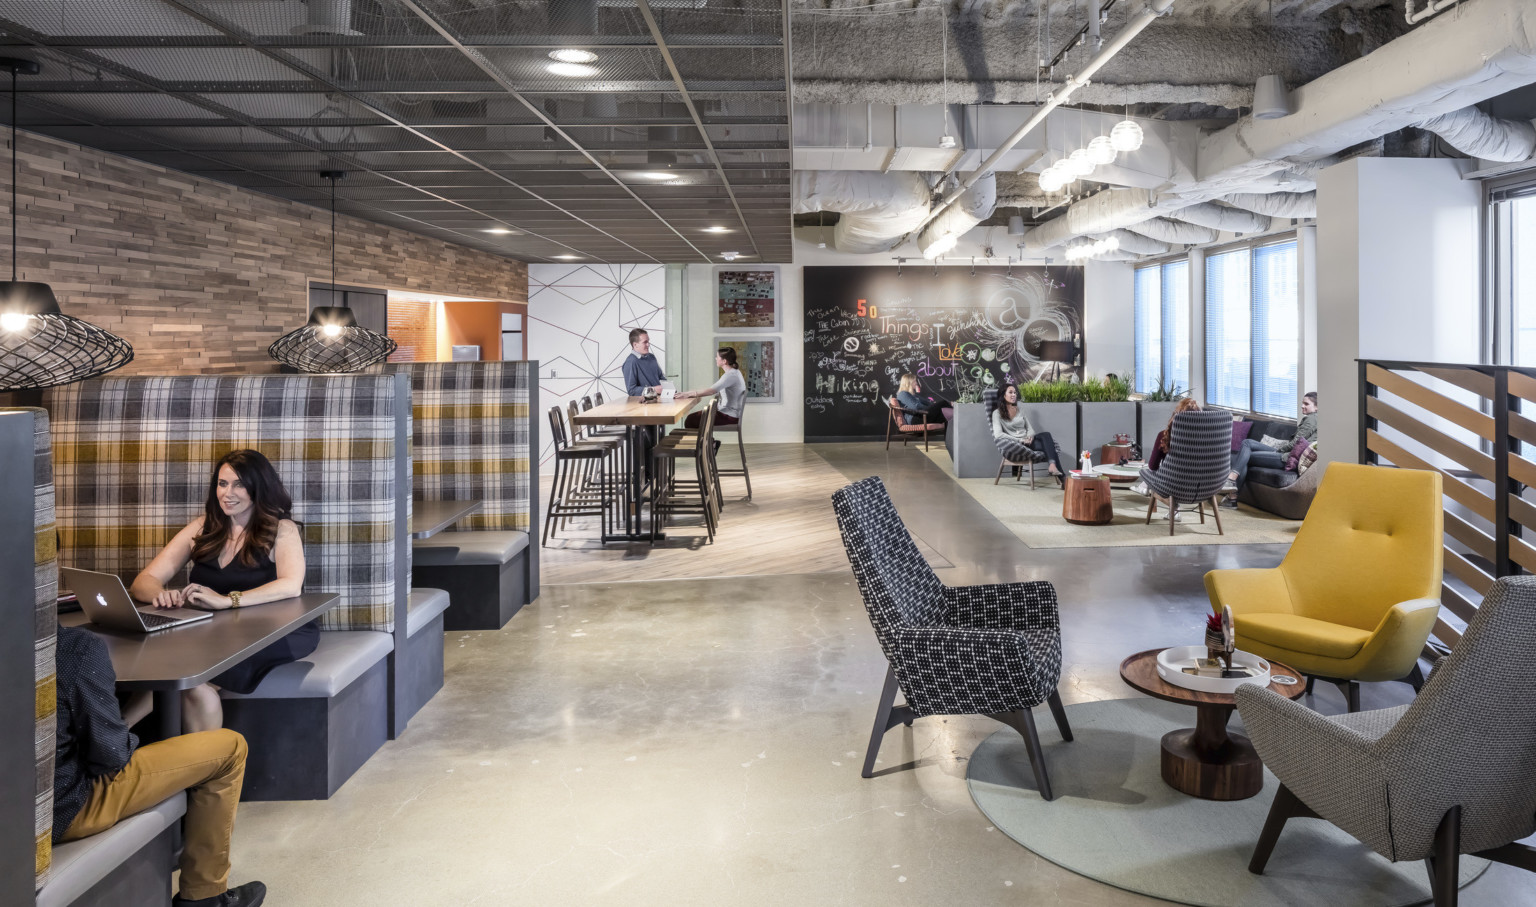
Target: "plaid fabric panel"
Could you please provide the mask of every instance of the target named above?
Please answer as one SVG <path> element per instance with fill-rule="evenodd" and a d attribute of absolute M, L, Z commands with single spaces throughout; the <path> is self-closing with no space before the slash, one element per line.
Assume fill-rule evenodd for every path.
<path fill-rule="evenodd" d="M 524 361 L 403 363 L 388 368 L 409 374 L 413 390 L 414 496 L 430 501 L 477 499 L 483 502 L 480 511 L 458 522 L 451 530 L 529 530 L 531 523 L 529 427 L 529 365 Z"/>
<path fill-rule="evenodd" d="M 294 501 L 294 517 L 303 524 L 307 570 L 304 589 L 340 593 L 342 603 L 322 618 L 322 628 L 392 630 L 395 606 L 395 392 L 390 376 L 271 375 L 267 376 L 191 376 L 101 379 L 49 391 L 44 401 L 52 413 L 59 498 L 58 516 L 67 564 L 117 574 L 129 582 L 175 533 L 202 512 L 214 461 L 231 449 L 254 448 L 269 457 Z"/>
<path fill-rule="evenodd" d="M 55 528 L 55 496 L 52 472 L 51 438 L 47 413 L 40 409 L 28 409 L 34 415 L 34 528 L 35 574 L 34 591 L 35 613 L 34 627 L 35 655 L 35 885 L 40 890 L 50 875 L 52 857 L 51 848 L 56 721 L 56 646 L 57 550 Z"/>

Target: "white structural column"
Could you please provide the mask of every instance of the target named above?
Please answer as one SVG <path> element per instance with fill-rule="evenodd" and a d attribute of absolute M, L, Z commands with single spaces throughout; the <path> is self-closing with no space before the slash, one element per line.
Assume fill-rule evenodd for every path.
<path fill-rule="evenodd" d="M 1315 390 L 1318 381 L 1317 338 L 1318 334 L 1317 229 L 1315 225 L 1306 225 L 1297 228 L 1297 247 L 1299 336 L 1301 340 L 1297 387 L 1297 412 L 1300 412 L 1300 397 L 1309 391 Z"/>
<path fill-rule="evenodd" d="M 1189 288 L 1190 336 L 1189 340 L 1191 360 L 1189 393 L 1203 403 L 1208 400 L 1206 384 L 1205 359 L 1205 269 L 1206 253 L 1204 249 L 1192 249 L 1189 253 Z"/>

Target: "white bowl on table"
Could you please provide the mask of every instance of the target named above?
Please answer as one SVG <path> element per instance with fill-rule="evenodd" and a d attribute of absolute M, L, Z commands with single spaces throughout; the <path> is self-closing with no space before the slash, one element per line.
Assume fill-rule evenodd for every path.
<path fill-rule="evenodd" d="M 1208 648 L 1203 645 L 1169 647 L 1157 655 L 1157 670 L 1159 677 L 1169 684 L 1201 692 L 1230 695 L 1242 684 L 1251 683 L 1263 686 L 1269 686 L 1271 675 L 1269 662 L 1258 655 L 1240 650 L 1233 652 L 1233 667 L 1245 667 L 1254 672 L 1254 676 L 1242 678 L 1224 678 L 1186 674 L 1180 669 L 1195 666 L 1196 659 L 1208 657 Z"/>

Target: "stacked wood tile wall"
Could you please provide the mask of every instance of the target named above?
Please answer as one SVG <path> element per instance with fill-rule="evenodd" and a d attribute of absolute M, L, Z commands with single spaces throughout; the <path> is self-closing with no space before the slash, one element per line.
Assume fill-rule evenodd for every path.
<path fill-rule="evenodd" d="M 411 362 L 436 361 L 436 303 L 423 300 L 397 300 L 391 302 L 388 312 L 388 333 L 398 344 L 397 352 L 390 357 L 390 362 Z"/>
<path fill-rule="evenodd" d="M 274 339 L 306 322 L 308 281 L 330 279 L 329 211 L 298 204 L 45 137 L 21 133 L 18 181 L 18 279 L 51 283 L 65 311 L 120 334 L 133 343 L 137 357 L 124 374 L 248 373 L 276 370 L 265 349 Z M 340 283 L 527 302 L 527 264 L 351 217 L 337 216 L 336 275 Z M 8 173 L 0 175 L 0 236 L 9 241 Z"/>

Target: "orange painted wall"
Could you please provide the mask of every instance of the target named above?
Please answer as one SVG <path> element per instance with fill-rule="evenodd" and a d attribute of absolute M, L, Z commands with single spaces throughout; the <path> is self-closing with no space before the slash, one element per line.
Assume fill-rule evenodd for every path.
<path fill-rule="evenodd" d="M 443 321 L 438 343 L 440 359 L 451 360 L 451 347 L 455 345 L 479 345 L 482 360 L 499 360 L 501 356 L 501 314 L 527 314 L 527 305 L 523 303 L 472 301 L 447 301 L 442 303 Z"/>

